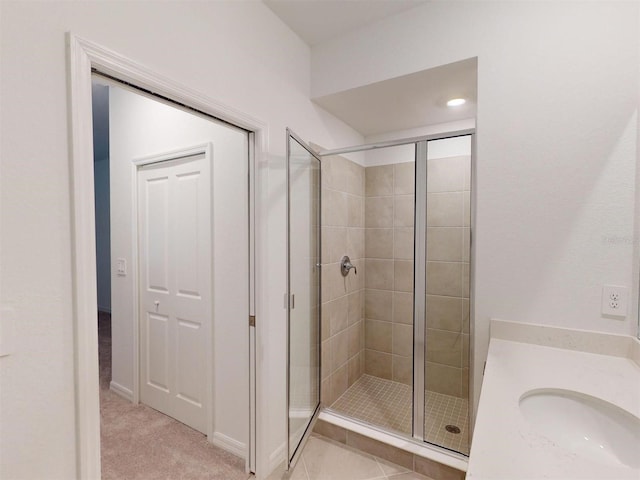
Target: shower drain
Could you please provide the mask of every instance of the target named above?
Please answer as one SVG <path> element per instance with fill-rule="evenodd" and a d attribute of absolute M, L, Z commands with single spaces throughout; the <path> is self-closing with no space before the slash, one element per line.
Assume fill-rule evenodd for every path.
<path fill-rule="evenodd" d="M 461 432 L 460 428 L 454 425 L 446 425 L 445 428 L 448 432 L 455 434 L 459 434 Z"/>

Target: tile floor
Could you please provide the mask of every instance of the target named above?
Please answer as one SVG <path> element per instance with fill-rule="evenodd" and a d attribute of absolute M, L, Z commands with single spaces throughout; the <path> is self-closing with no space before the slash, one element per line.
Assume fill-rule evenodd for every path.
<path fill-rule="evenodd" d="M 431 480 L 426 477 L 376 457 L 351 448 L 347 446 L 319 436 L 312 435 L 309 439 L 298 462 L 293 471 L 290 480 L 421 480 Z"/>
<path fill-rule="evenodd" d="M 330 408 L 340 413 L 359 420 L 407 435 L 411 433 L 412 411 L 412 390 L 410 386 L 368 375 L 362 375 Z M 469 451 L 468 426 L 468 400 L 435 392 L 427 391 L 425 406 L 425 437 L 428 442 L 468 455 Z M 455 425 L 461 430 L 458 434 L 447 432 L 445 425 Z"/>

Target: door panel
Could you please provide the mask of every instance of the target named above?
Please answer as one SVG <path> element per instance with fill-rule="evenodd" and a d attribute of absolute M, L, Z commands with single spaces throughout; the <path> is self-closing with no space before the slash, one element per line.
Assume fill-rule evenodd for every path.
<path fill-rule="evenodd" d="M 168 272 L 167 257 L 169 238 L 169 230 L 168 226 L 169 218 L 168 206 L 169 180 L 167 176 L 161 176 L 145 181 L 146 211 L 146 234 L 143 238 L 146 245 L 146 252 L 148 259 L 146 271 L 148 289 L 160 292 L 168 292 Z"/>
<path fill-rule="evenodd" d="M 289 458 L 290 462 L 301 446 L 301 441 L 308 430 L 319 406 L 320 392 L 320 353 L 319 348 L 320 332 L 320 161 L 297 138 L 289 136 L 287 167 L 288 187 L 288 265 L 289 301 L 288 320 L 288 402 Z"/>
<path fill-rule="evenodd" d="M 147 322 L 147 370 L 148 374 L 147 381 L 149 385 L 158 389 L 165 393 L 169 393 L 168 358 L 169 334 L 168 328 L 169 326 L 167 316 L 150 313 L 148 313 Z"/>
<path fill-rule="evenodd" d="M 184 319 L 178 319 L 177 348 L 177 381 L 176 390 L 177 394 L 180 398 L 201 408 L 203 401 L 203 383 L 201 380 L 201 368 L 204 359 L 200 357 L 199 352 L 191 347 L 198 342 L 198 337 L 202 335 L 201 325 Z"/>
<path fill-rule="evenodd" d="M 141 401 L 146 404 L 202 432 L 207 434 L 207 390 L 211 380 L 205 376 L 207 351 L 211 336 L 211 188 L 210 160 L 203 154 L 142 166 L 138 170 L 139 228 L 139 253 L 140 271 L 145 272 L 140 285 L 141 353 Z"/>
<path fill-rule="evenodd" d="M 176 216 L 176 232 L 177 240 L 176 247 L 178 248 L 181 261 L 176 264 L 176 286 L 178 295 L 189 296 L 199 298 L 198 269 L 198 202 L 199 190 L 202 179 L 199 172 L 177 176 L 176 196 L 175 200 Z"/>

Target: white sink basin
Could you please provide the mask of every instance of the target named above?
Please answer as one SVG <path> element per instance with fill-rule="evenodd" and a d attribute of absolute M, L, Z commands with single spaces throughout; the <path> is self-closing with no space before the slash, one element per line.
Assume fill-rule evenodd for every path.
<path fill-rule="evenodd" d="M 628 412 L 606 401 L 574 391 L 559 389 L 540 389 L 527 392 L 521 396 L 519 403 L 522 414 L 531 424 L 533 429 L 559 445 L 579 455 L 610 464 L 623 464 L 636 469 L 640 468 L 640 419 Z"/>

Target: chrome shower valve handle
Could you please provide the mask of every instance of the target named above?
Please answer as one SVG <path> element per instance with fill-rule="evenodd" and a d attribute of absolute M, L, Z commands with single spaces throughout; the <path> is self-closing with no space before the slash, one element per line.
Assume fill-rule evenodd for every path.
<path fill-rule="evenodd" d="M 342 276 L 346 277 L 351 269 L 354 269 L 354 274 L 358 275 L 357 274 L 357 270 L 356 266 L 351 263 L 349 256 L 344 256 L 342 257 L 340 265 L 341 272 Z"/>

